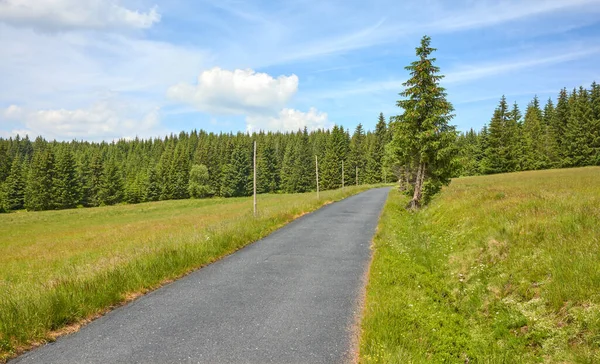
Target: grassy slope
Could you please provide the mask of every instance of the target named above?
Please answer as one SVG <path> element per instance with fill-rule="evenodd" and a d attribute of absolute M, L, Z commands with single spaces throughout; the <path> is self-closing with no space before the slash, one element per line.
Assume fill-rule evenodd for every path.
<path fill-rule="evenodd" d="M 371 269 L 362 328 L 360 361 L 364 363 L 460 362 L 600 362 L 600 167 L 529 172 L 455 179 L 429 207 L 416 214 L 403 210 L 407 200 L 397 192 L 392 192 L 385 208 L 374 243 L 376 251 Z"/>
<path fill-rule="evenodd" d="M 369 188 L 363 186 L 321 193 L 321 199 L 317 200 L 314 193 L 286 195 L 259 195 L 259 219 L 252 218 L 252 198 L 213 199 L 169 201 L 88 209 L 36 212 L 23 212 L 0 215 L 0 362 L 36 341 L 52 339 L 51 332 L 96 314 L 136 293 L 144 292 L 221 257 L 265 236 L 285 223 L 306 212 L 312 211 L 328 201 L 338 200 Z"/>

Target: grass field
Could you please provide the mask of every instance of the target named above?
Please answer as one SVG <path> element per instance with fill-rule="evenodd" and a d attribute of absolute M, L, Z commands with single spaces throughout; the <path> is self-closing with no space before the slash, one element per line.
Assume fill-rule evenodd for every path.
<path fill-rule="evenodd" d="M 322 192 L 318 201 L 315 193 L 284 195 L 259 195 L 259 218 L 252 217 L 252 198 L 213 199 L 168 201 L 133 205 L 41 212 L 22 212 L 0 215 L 0 362 L 33 344 L 53 339 L 58 330 L 102 312 L 110 307 L 206 264 L 264 236 L 300 215 L 313 210 L 327 202 L 338 200 L 371 187 L 361 186 Z"/>
<path fill-rule="evenodd" d="M 552 363 L 600 363 L 600 167 L 527 172 L 455 179 L 430 206 L 417 213 L 404 211 L 407 200 L 396 191 L 392 192 L 384 210 L 374 244 L 376 250 L 371 268 L 362 328 L 360 361 L 364 363 L 476 362 L 487 363 L 545 362 Z"/>

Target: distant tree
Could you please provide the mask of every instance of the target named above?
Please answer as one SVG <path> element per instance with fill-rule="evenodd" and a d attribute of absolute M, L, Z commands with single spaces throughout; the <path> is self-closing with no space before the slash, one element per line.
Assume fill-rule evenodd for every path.
<path fill-rule="evenodd" d="M 416 167 L 415 179 L 411 181 L 413 185 L 413 196 L 409 205 L 410 209 L 415 209 L 425 203 L 445 185 L 449 184 L 451 176 L 455 167 L 452 162 L 456 154 L 456 150 L 454 146 L 456 135 L 455 127 L 448 124 L 453 117 L 453 107 L 446 99 L 445 89 L 439 85 L 439 81 L 444 77 L 439 74 L 439 67 L 434 65 L 435 59 L 429 56 L 436 50 L 430 46 L 431 39 L 425 35 L 421 41 L 421 45 L 416 48 L 416 55 L 420 58 L 405 68 L 410 72 L 410 79 L 404 83 L 405 89 L 400 95 L 406 98 L 397 102 L 397 106 L 403 109 L 404 113 L 396 118 L 396 125 L 393 136 L 400 152 L 399 158 L 408 158 L 412 167 Z"/>
<path fill-rule="evenodd" d="M 209 184 L 209 175 L 208 168 L 204 165 L 193 164 L 191 168 L 190 173 L 188 188 L 188 192 L 191 198 L 204 198 L 210 196 L 215 193 L 213 192 Z"/>
<path fill-rule="evenodd" d="M 235 146 L 232 153 L 230 163 L 225 164 L 222 171 L 221 195 L 225 197 L 236 197 L 249 195 L 251 187 L 250 179 L 251 173 L 250 153 L 247 147 L 238 143 Z"/>
<path fill-rule="evenodd" d="M 123 183 L 123 178 L 118 166 L 116 158 L 113 156 L 107 160 L 107 161 L 104 165 L 103 172 L 100 183 L 101 183 L 99 194 L 99 200 L 102 205 L 113 205 L 122 202 L 124 196 Z"/>
<path fill-rule="evenodd" d="M 556 107 L 554 111 L 554 115 L 551 126 L 551 133 L 557 146 L 559 159 L 558 166 L 561 167 L 566 165 L 565 158 L 566 160 L 566 142 L 564 137 L 566 133 L 568 121 L 570 117 L 571 107 L 569 100 L 569 96 L 565 87 L 560 92 L 557 101 Z"/>
<path fill-rule="evenodd" d="M 67 144 L 57 148 L 55 171 L 53 175 L 53 196 L 55 209 L 64 209 L 76 207 L 80 199 L 80 188 L 77 173 L 76 162 L 69 146 Z"/>
<path fill-rule="evenodd" d="M 501 173 L 509 171 L 512 163 L 509 159 L 510 145 L 507 144 L 508 136 L 507 129 L 507 125 L 511 117 L 505 96 L 502 96 L 498 106 L 495 110 L 492 118 L 489 124 L 487 141 L 488 145 L 485 154 L 486 161 L 485 163 L 486 169 L 484 173 Z"/>
<path fill-rule="evenodd" d="M 35 151 L 34 151 L 27 180 L 25 194 L 25 207 L 29 210 L 34 211 L 47 210 L 53 208 L 54 204 L 53 197 L 53 180 L 55 161 L 54 154 L 49 145 L 38 136 L 35 145 Z"/>
<path fill-rule="evenodd" d="M 543 116 L 537 95 L 528 106 L 523 123 L 524 138 L 523 169 L 528 170 L 535 170 L 545 168 L 547 165 L 546 155 L 544 155 L 544 139 L 545 131 L 543 125 Z"/>
<path fill-rule="evenodd" d="M 333 189 L 340 188 L 342 184 L 342 161 L 346 162 L 349 149 L 349 138 L 343 127 L 336 125 L 335 124 L 328 139 L 324 157 L 320 162 L 320 183 L 323 189 Z M 348 171 L 349 179 L 350 182 L 355 176 L 355 171 Z"/>
<path fill-rule="evenodd" d="M 549 98 L 544 108 L 543 115 L 543 124 L 544 132 L 542 144 L 544 149 L 543 152 L 547 159 L 547 168 L 555 168 L 560 166 L 560 153 L 559 146 L 557 142 L 557 138 L 553 125 L 555 118 L 555 109 L 551 98 Z"/>
<path fill-rule="evenodd" d="M 13 159 L 9 152 L 9 143 L 0 143 L 0 183 L 4 182 L 7 179 L 9 174 L 12 167 Z"/>
<path fill-rule="evenodd" d="M 160 182 L 160 178 L 155 167 L 150 167 L 148 170 L 148 176 L 146 182 L 145 191 L 145 201 L 159 201 L 162 188 L 161 190 Z"/>
<path fill-rule="evenodd" d="M 288 193 L 292 193 L 296 191 L 297 187 L 297 176 L 295 172 L 296 160 L 297 155 L 296 150 L 296 145 L 297 143 L 296 138 L 290 140 L 286 146 L 281 169 L 280 173 L 281 187 L 282 191 Z"/>
<path fill-rule="evenodd" d="M 147 177 L 143 171 L 137 172 L 131 172 L 126 181 L 124 189 L 124 200 L 128 203 L 134 204 L 142 202 L 145 200 L 146 193 Z"/>
<path fill-rule="evenodd" d="M 275 150 L 269 143 L 259 149 L 259 152 L 257 160 L 257 193 L 275 193 L 278 189 L 277 159 L 276 158 Z"/>
<path fill-rule="evenodd" d="M 363 184 L 366 178 L 367 173 L 366 164 L 367 166 L 366 151 L 366 139 L 362 124 L 360 122 L 356 127 L 354 132 L 350 141 L 350 156 L 348 165 L 345 167 L 350 167 L 345 172 L 346 177 L 349 174 L 355 177 L 354 181 L 356 181 L 356 175 L 355 175 L 357 168 L 360 172 L 358 178 L 358 183 Z"/>
<path fill-rule="evenodd" d="M 25 188 L 26 188 L 23 164 L 20 157 L 18 157 L 13 159 L 12 165 L 8 177 L 5 182 L 4 187 L 4 196 L 5 202 L 3 205 L 6 210 L 18 210 L 24 207 Z"/>
<path fill-rule="evenodd" d="M 171 185 L 171 194 L 170 198 L 175 199 L 181 199 L 189 197 L 188 193 L 189 181 L 189 170 L 190 172 L 189 161 L 190 158 L 185 143 L 180 141 L 176 147 L 169 171 L 169 176 L 168 180 Z"/>
<path fill-rule="evenodd" d="M 591 110 L 591 115 L 590 126 L 589 130 L 591 135 L 590 134 L 591 150 L 592 156 L 590 162 L 591 164 L 600 165 L 600 86 L 594 81 L 591 86 L 590 96 Z"/>
<path fill-rule="evenodd" d="M 593 124 L 593 112 L 588 91 L 581 86 L 578 92 L 574 90 L 572 95 L 569 101 L 570 105 L 570 110 L 565 137 L 565 157 L 564 162 L 565 166 L 574 167 L 589 165 L 595 161 L 594 151 L 592 147 L 593 143 L 593 136 L 591 128 Z"/>
<path fill-rule="evenodd" d="M 385 153 L 385 146 L 389 143 L 391 136 L 388 130 L 383 113 L 380 113 L 374 134 L 374 138 L 369 141 L 367 151 L 367 183 L 378 183 L 387 180 L 387 176 L 388 172 L 383 168 L 383 161 Z"/>
<path fill-rule="evenodd" d="M 310 191 L 313 186 L 313 161 L 307 128 L 305 127 L 302 132 L 299 132 L 296 144 L 294 149 L 295 157 L 294 173 L 297 183 L 295 192 L 301 193 Z"/>

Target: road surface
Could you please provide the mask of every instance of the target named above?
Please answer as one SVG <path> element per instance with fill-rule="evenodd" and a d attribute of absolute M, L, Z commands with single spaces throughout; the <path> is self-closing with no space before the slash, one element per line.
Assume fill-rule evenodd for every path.
<path fill-rule="evenodd" d="M 319 209 L 292 222 L 265 238 L 223 259 L 182 278 L 109 313 L 84 327 L 79 331 L 18 357 L 13 363 L 338 363 L 351 362 L 355 356 L 353 342 L 356 319 L 360 311 L 359 302 L 370 257 L 370 244 L 389 188 L 373 189 Z"/>

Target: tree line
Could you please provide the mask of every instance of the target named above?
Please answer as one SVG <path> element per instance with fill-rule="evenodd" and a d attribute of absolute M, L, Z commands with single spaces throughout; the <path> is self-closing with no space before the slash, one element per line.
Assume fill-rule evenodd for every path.
<path fill-rule="evenodd" d="M 392 138 L 384 117 L 381 113 L 374 131 L 365 131 L 360 123 L 352 133 L 338 125 L 329 130 L 287 132 L 231 133 L 208 133 L 202 130 L 169 135 L 164 138 L 125 140 L 98 143 L 83 141 L 60 142 L 48 141 L 41 137 L 31 141 L 28 137 L 0 138 L 0 210 L 5 212 L 24 208 L 35 211 L 132 203 L 151 201 L 219 196 L 226 197 L 249 196 L 252 192 L 252 165 L 253 141 L 257 140 L 257 193 L 296 193 L 316 190 L 315 169 L 315 154 L 319 160 L 320 189 L 334 189 L 342 186 L 342 162 L 345 167 L 345 185 L 390 181 L 395 178 L 383 167 L 384 147 Z"/>
<path fill-rule="evenodd" d="M 537 96 L 528 104 L 523 115 L 517 103 L 509 107 L 506 97 L 502 97 L 489 123 L 484 125 L 480 131 L 471 130 L 460 135 L 457 140 L 458 150 L 458 168 L 455 175 L 474 175 L 557 168 L 577 167 L 593 165 L 600 165 L 600 86 L 595 81 L 589 89 L 580 87 L 569 92 L 564 87 L 559 93 L 555 104 L 550 97 L 542 108 Z"/>

